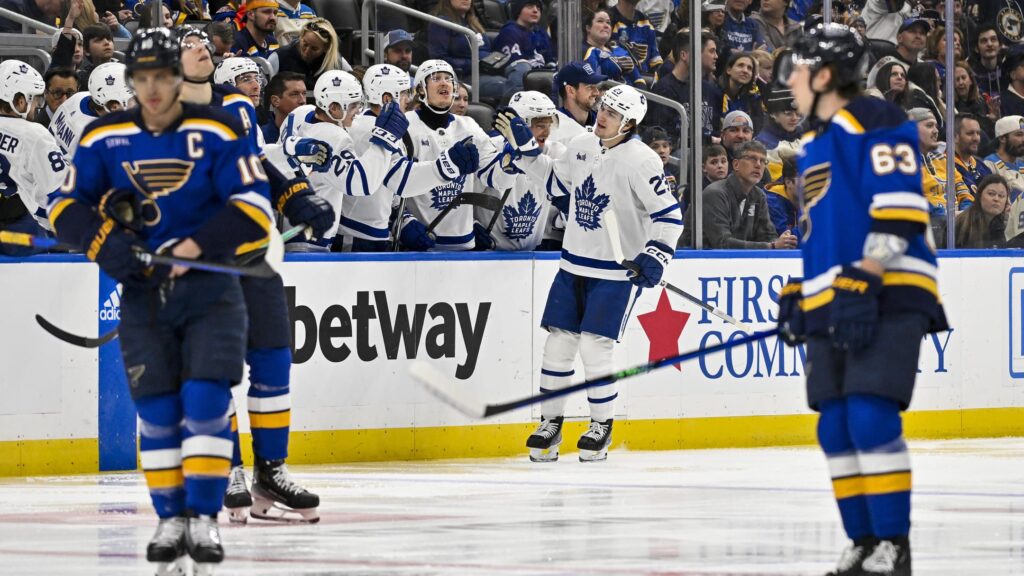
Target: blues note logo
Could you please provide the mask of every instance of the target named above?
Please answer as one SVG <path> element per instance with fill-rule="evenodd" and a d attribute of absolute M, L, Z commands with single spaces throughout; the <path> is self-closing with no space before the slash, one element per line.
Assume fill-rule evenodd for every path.
<path fill-rule="evenodd" d="M 438 211 L 444 210 L 463 190 L 466 178 L 464 174 L 454 180 L 438 187 L 434 188 L 431 192 L 431 207 Z"/>
<path fill-rule="evenodd" d="M 575 217 L 578 224 L 585 230 L 591 231 L 600 228 L 600 216 L 604 209 L 608 206 L 610 199 L 607 194 L 597 194 L 595 185 L 592 176 L 588 176 L 581 186 L 575 190 Z"/>
<path fill-rule="evenodd" d="M 527 191 L 525 195 L 520 199 L 516 206 L 505 206 L 502 210 L 507 238 L 511 240 L 521 240 L 530 237 L 541 212 L 541 209 L 532 193 Z"/>

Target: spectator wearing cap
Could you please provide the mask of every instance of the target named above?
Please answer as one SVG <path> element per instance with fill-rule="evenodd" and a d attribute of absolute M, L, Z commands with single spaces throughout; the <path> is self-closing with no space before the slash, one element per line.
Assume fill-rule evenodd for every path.
<path fill-rule="evenodd" d="M 764 108 L 762 100 L 762 87 L 757 77 L 758 67 L 756 60 L 748 53 L 742 52 L 733 52 L 726 65 L 725 71 L 719 79 L 719 86 L 721 90 L 721 101 L 719 106 L 723 114 L 735 111 L 743 111 L 752 119 L 754 132 L 759 132 L 764 123 Z"/>
<path fill-rule="evenodd" d="M 612 30 L 612 37 L 619 46 L 626 49 L 637 65 L 641 74 L 655 75 L 663 62 L 657 46 L 657 33 L 647 15 L 637 8 L 638 0 L 620 0 L 616 5 L 608 9 Z"/>
<path fill-rule="evenodd" d="M 330 22 L 322 18 L 315 18 L 306 22 L 300 30 L 298 38 L 289 45 L 279 49 L 270 55 L 269 61 L 273 76 L 281 71 L 295 72 L 304 75 L 307 87 L 315 86 L 316 80 L 324 73 L 330 70 L 340 70 L 351 71 L 351 67 L 338 52 L 339 42 L 334 29 Z"/>
<path fill-rule="evenodd" d="M 924 108 L 913 108 L 908 113 L 908 117 L 917 124 L 920 148 L 920 161 L 922 168 L 922 186 L 925 195 L 932 207 L 931 214 L 944 219 L 947 208 L 946 197 L 947 166 L 946 145 L 940 141 L 937 119 L 931 110 Z M 969 207 L 974 198 L 959 172 L 955 172 L 954 181 L 957 212 Z"/>
<path fill-rule="evenodd" d="M 656 153 L 663 163 L 665 176 L 665 182 L 668 186 L 669 190 L 675 195 L 679 184 L 679 166 L 677 162 L 673 162 L 671 158 L 672 144 L 672 139 L 666 131 L 661 126 L 653 126 L 643 131 L 642 141 Z"/>
<path fill-rule="evenodd" d="M 979 91 L 987 101 L 995 101 L 995 114 L 999 116 L 998 99 L 1002 89 L 1001 70 L 1001 54 L 1002 46 L 994 25 L 986 24 L 978 27 L 972 52 L 968 60 L 974 73 L 978 86 Z"/>
<path fill-rule="evenodd" d="M 726 115 L 724 119 L 721 134 L 721 145 L 725 148 L 730 160 L 734 159 L 734 151 L 741 144 L 753 140 L 754 133 L 753 122 L 750 116 L 746 113 L 742 111 L 733 111 Z"/>
<path fill-rule="evenodd" d="M 1024 115 L 1024 45 L 1018 45 L 1008 50 L 1001 67 L 1003 79 L 1005 83 L 1000 94 L 1000 112 L 1003 117 L 1014 115 Z"/>
<path fill-rule="evenodd" d="M 972 193 L 977 198 L 977 185 L 983 178 L 991 173 L 991 169 L 980 159 L 976 157 L 979 150 L 982 137 L 981 117 L 970 114 L 956 114 L 954 123 L 955 166 L 961 177 Z"/>
<path fill-rule="evenodd" d="M 645 87 L 646 83 L 642 76 L 636 62 L 626 49 L 616 44 L 612 39 L 612 29 L 611 20 L 607 10 L 599 10 L 585 15 L 584 24 L 585 39 L 582 51 L 584 61 L 611 79 L 636 86 Z"/>
<path fill-rule="evenodd" d="M 690 62 L 690 35 L 686 32 L 678 32 L 674 38 L 672 50 L 673 66 L 670 72 L 661 75 L 651 91 L 682 104 L 691 118 L 689 87 L 688 83 Z M 714 104 L 720 101 L 719 89 L 715 83 L 707 80 L 702 80 L 702 123 L 705 143 L 710 142 L 711 137 L 720 121 L 720 108 Z M 680 116 L 676 110 L 651 102 L 645 120 L 649 124 L 663 127 L 669 130 L 673 142 L 678 146 L 678 135 L 680 131 Z M 705 31 L 702 35 L 702 53 L 708 45 L 714 46 L 715 42 L 714 37 Z"/>
<path fill-rule="evenodd" d="M 896 51 L 894 55 L 902 61 L 908 68 L 917 63 L 926 46 L 926 39 L 931 27 L 927 20 L 916 18 L 907 18 L 899 28 L 896 38 Z"/>
<path fill-rule="evenodd" d="M 89 76 L 95 67 L 114 60 L 114 46 L 113 37 L 108 26 L 100 23 L 86 28 L 83 32 L 83 41 L 84 57 L 78 69 L 79 86 L 87 86 Z"/>
<path fill-rule="evenodd" d="M 531 70 L 554 66 L 557 58 L 551 38 L 545 30 L 538 26 L 542 13 L 542 0 L 513 0 L 510 4 L 511 18 L 501 29 L 493 44 L 493 49 L 509 56 L 509 61 L 505 73 L 507 79 L 506 92 L 521 92 L 525 74 Z"/>
<path fill-rule="evenodd" d="M 786 14 L 788 0 L 762 0 L 760 10 L 749 17 L 757 25 L 766 45 L 766 49 L 770 52 L 787 47 L 791 47 L 797 38 L 801 35 L 802 27 L 800 23 L 792 20 Z"/>
<path fill-rule="evenodd" d="M 724 26 L 726 39 L 733 51 L 749 52 L 755 49 L 763 49 L 766 45 L 765 39 L 758 24 L 751 18 L 747 17 L 745 13 L 751 4 L 753 0 L 725 0 L 726 10 L 726 18 Z"/>
<path fill-rule="evenodd" d="M 433 13 L 440 18 L 470 29 L 476 33 L 475 46 L 471 46 L 465 35 L 434 24 L 429 24 L 427 29 L 428 47 L 430 58 L 444 60 L 452 66 L 460 80 L 469 82 L 471 74 L 471 55 L 475 50 L 482 61 L 493 51 L 490 42 L 484 34 L 485 28 L 472 8 L 472 0 L 439 0 Z M 506 84 L 504 76 L 481 73 L 479 79 L 479 96 L 484 99 L 496 102 L 502 98 Z"/>
<path fill-rule="evenodd" d="M 867 32 L 866 23 L 865 19 L 861 16 L 856 16 L 849 21 L 849 26 L 860 34 L 863 39 L 867 39 Z"/>
<path fill-rule="evenodd" d="M 390 31 L 385 37 L 384 48 L 384 63 L 396 66 L 409 73 L 412 63 L 413 50 L 415 41 L 413 36 L 407 31 L 400 29 Z"/>
<path fill-rule="evenodd" d="M 796 238 L 788 231 L 778 235 L 771 219 L 765 192 L 758 186 L 764 176 L 767 160 L 766 151 L 761 143 L 750 140 L 736 147 L 732 173 L 725 179 L 713 183 L 702 191 L 703 244 L 706 249 L 758 249 L 795 248 L 797 244 Z M 687 226 L 683 233 L 685 245 L 693 246 L 693 226 Z M 684 222 L 693 222 L 693 208 L 692 204 L 684 217 Z"/>
<path fill-rule="evenodd" d="M 1007 180 L 1012 188 L 1010 192 L 1011 202 L 1015 204 L 1024 192 L 1024 117 L 1017 115 L 1003 117 L 996 122 L 995 135 L 998 142 L 998 149 L 983 160 L 992 173 L 998 174 Z"/>
<path fill-rule="evenodd" d="M 280 128 L 287 117 L 294 109 L 305 104 L 307 88 L 304 75 L 293 72 L 283 71 L 273 76 L 267 86 L 266 91 L 266 102 L 272 117 L 260 127 L 266 142 L 272 144 L 278 142 L 280 135 Z"/>
<path fill-rule="evenodd" d="M 911 16 L 914 7 L 913 2 L 902 0 L 867 0 L 861 13 L 865 21 L 868 38 L 884 40 L 895 44 L 899 31 L 905 20 Z"/>
<path fill-rule="evenodd" d="M 62 0 L 0 0 L 0 7 L 16 12 L 38 21 L 52 25 L 55 23 L 56 19 L 62 16 L 63 4 Z M 0 17 L 0 33 L 22 33 L 22 24 Z"/>
<path fill-rule="evenodd" d="M 279 8 L 278 0 L 247 0 L 245 4 L 245 25 L 236 35 L 231 50 L 234 54 L 253 57 L 257 56 L 268 60 L 271 54 L 278 49 L 279 45 L 274 33 L 276 28 L 277 12 Z"/>
<path fill-rule="evenodd" d="M 557 93 L 559 106 L 557 110 L 558 121 L 547 138 L 549 142 L 559 141 L 564 143 L 585 132 L 586 128 L 594 125 L 596 118 L 595 108 L 601 93 L 599 84 L 607 80 L 607 76 L 603 75 L 588 62 L 570 62 L 561 68 L 553 78 L 553 89 Z"/>
<path fill-rule="evenodd" d="M 773 150 L 779 146 L 780 142 L 793 142 L 800 139 L 800 125 L 803 119 L 796 109 L 796 105 L 791 91 L 787 89 L 778 89 L 772 91 L 767 100 L 766 106 L 768 118 L 766 125 L 756 136 L 756 140 L 760 142 L 769 150 Z"/>

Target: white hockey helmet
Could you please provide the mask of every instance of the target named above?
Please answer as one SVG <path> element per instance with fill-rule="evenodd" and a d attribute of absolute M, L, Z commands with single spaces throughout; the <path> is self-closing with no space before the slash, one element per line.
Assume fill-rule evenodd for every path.
<path fill-rule="evenodd" d="M 358 80 L 350 73 L 338 70 L 331 70 L 322 74 L 315 84 L 314 91 L 316 106 L 329 114 L 330 105 L 336 103 L 340 105 L 343 110 L 347 110 L 351 104 L 363 102 L 363 95 L 362 88 Z"/>
<path fill-rule="evenodd" d="M 450 64 L 443 60 L 436 59 L 424 61 L 418 68 L 414 78 L 413 87 L 416 89 L 421 102 L 430 110 L 436 113 L 443 114 L 449 112 L 455 101 L 455 88 L 458 80 L 454 70 Z M 438 73 L 446 73 L 451 76 L 453 92 L 452 103 L 447 109 L 436 109 L 427 102 L 426 91 L 426 80 Z M 423 90 L 421 94 L 418 91 L 421 86 Z"/>
<path fill-rule="evenodd" d="M 363 77 L 363 89 L 365 93 L 367 102 L 372 105 L 383 105 L 383 95 L 390 95 L 394 101 L 399 102 L 401 93 L 411 90 L 411 84 L 409 75 L 399 67 L 387 64 L 377 64 L 368 68 Z"/>
<path fill-rule="evenodd" d="M 45 92 L 45 83 L 39 72 L 24 62 L 19 60 L 12 59 L 0 63 L 0 100 L 9 104 L 14 110 L 14 101 L 18 94 L 22 94 L 30 102 L 25 112 L 17 112 L 23 119 L 27 118 L 28 112 L 32 105 L 32 100 Z"/>
<path fill-rule="evenodd" d="M 600 106 L 606 106 L 623 117 L 617 134 L 621 135 L 625 133 L 623 128 L 628 121 L 634 120 L 637 126 L 646 114 L 647 108 L 647 98 L 633 87 L 622 85 L 617 85 L 605 92 L 600 101 Z"/>
<path fill-rule="evenodd" d="M 227 84 L 232 86 L 236 86 L 236 81 L 239 76 L 249 73 L 255 73 L 259 79 L 261 88 L 266 86 L 266 80 L 259 65 L 254 61 L 247 57 L 232 57 L 226 58 L 217 65 L 214 74 L 214 84 Z"/>
<path fill-rule="evenodd" d="M 95 105 L 106 110 L 107 104 L 112 101 L 118 102 L 122 109 L 127 108 L 130 100 L 134 97 L 134 93 L 128 86 L 126 80 L 126 65 L 118 62 L 109 62 L 97 66 L 90 74 L 88 81 L 88 89 L 92 100 Z"/>
<path fill-rule="evenodd" d="M 548 96 L 538 91 L 521 91 L 514 94 L 509 102 L 509 107 L 513 109 L 516 113 L 528 123 L 535 118 L 542 118 L 551 117 L 557 119 L 557 108 Z"/>

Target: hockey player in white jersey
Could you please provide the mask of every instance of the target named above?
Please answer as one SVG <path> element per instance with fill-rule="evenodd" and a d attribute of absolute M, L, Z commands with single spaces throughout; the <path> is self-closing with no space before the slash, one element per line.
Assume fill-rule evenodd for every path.
<path fill-rule="evenodd" d="M 37 235 L 53 230 L 46 217 L 47 196 L 60 188 L 66 176 L 67 162 L 53 137 L 43 126 L 31 121 L 29 115 L 35 112 L 45 88 L 43 78 L 36 70 L 24 62 L 12 59 L 0 63 L 0 217 L 3 223 L 0 229 Z M 0 244 L 0 254 L 15 256 L 28 255 L 36 250 Z"/>
<path fill-rule="evenodd" d="M 613 347 L 621 335 L 639 290 L 657 285 L 674 252 L 682 227 L 680 207 L 664 182 L 664 171 L 660 158 L 636 137 L 637 128 L 647 110 L 646 98 L 632 87 L 620 85 L 609 90 L 601 100 L 594 131 L 572 139 L 563 158 L 557 161 L 543 155 L 525 122 L 509 112 L 502 112 L 495 124 L 523 156 L 516 164 L 554 195 L 572 194 L 559 271 L 550 290 L 541 323 L 549 332 L 542 361 L 541 380 L 542 391 L 569 386 L 577 353 L 581 358 L 588 380 L 613 373 Z M 588 389 L 591 418 L 589 430 L 579 439 L 580 461 L 605 460 L 611 439 L 616 391 L 615 383 Z M 565 396 L 542 403 L 542 423 L 527 441 L 533 461 L 556 461 L 560 442 Z M 605 224 L 607 211 L 614 211 L 619 222 L 622 254 L 635 254 L 630 271 L 616 260 Z"/>
<path fill-rule="evenodd" d="M 116 61 L 98 65 L 89 76 L 88 85 L 88 92 L 79 92 L 69 98 L 58 108 L 49 126 L 50 131 L 56 139 L 65 155 L 69 158 L 73 157 L 80 138 L 88 124 L 105 115 L 129 107 L 134 97 L 133 91 L 128 87 L 125 77 L 125 65 Z"/>
<path fill-rule="evenodd" d="M 479 179 L 463 175 L 433 189 L 427 194 L 410 199 L 406 204 L 400 236 L 401 246 L 414 250 L 438 249 L 447 251 L 472 250 L 476 245 L 472 205 L 462 205 L 451 210 L 434 228 L 432 237 L 426 234 L 427 227 L 455 198 L 465 192 L 483 192 L 482 185 L 504 190 L 512 184 L 515 175 L 506 173 L 498 166 L 499 151 L 475 121 L 467 116 L 457 116 L 450 113 L 455 98 L 457 77 L 450 64 L 442 60 L 426 60 L 417 70 L 414 82 L 414 90 L 421 104 L 420 108 L 407 114 L 409 121 L 409 134 L 413 147 L 412 156 L 420 161 L 434 161 L 455 143 L 470 138 L 479 151 L 480 169 L 475 173 Z"/>
<path fill-rule="evenodd" d="M 487 210 L 476 206 L 475 213 L 478 226 L 486 227 L 496 215 L 495 225 L 491 232 L 498 250 L 515 251 L 535 251 L 542 241 L 546 224 L 557 210 L 552 204 L 543 185 L 536 182 L 521 171 L 516 177 L 511 188 L 504 191 L 488 188 L 487 193 L 504 197 L 504 202 L 499 214 L 495 215 Z M 564 152 L 564 145 L 548 140 L 550 134 L 555 128 L 559 121 L 555 105 L 547 95 L 536 91 L 522 91 L 513 95 L 508 106 L 527 124 L 542 153 L 557 158 Z M 494 145 L 502 149 L 506 143 L 504 138 L 499 135 L 492 138 Z"/>
<path fill-rule="evenodd" d="M 262 91 L 266 84 L 266 80 L 258 64 L 250 58 L 244 57 L 233 57 L 222 60 L 217 66 L 214 72 L 214 83 L 219 84 L 227 84 L 233 86 L 248 97 L 256 108 L 260 107 Z"/>
<path fill-rule="evenodd" d="M 396 198 L 408 198 L 424 194 L 465 174 L 474 174 L 480 163 L 475 144 L 459 141 L 433 161 L 401 162 L 396 160 L 406 157 L 412 143 L 407 137 L 395 143 L 399 154 L 386 176 L 381 189 L 368 197 L 353 196 L 345 199 L 342 205 L 339 230 L 335 240 L 334 251 L 385 251 L 391 247 L 389 221 Z M 385 64 L 370 66 L 363 76 L 363 87 L 368 108 L 353 120 L 350 129 L 357 155 L 363 155 L 372 144 L 370 140 L 376 119 L 385 105 L 393 101 L 402 109 L 406 108 L 411 97 L 411 87 L 409 75 L 396 66 Z"/>

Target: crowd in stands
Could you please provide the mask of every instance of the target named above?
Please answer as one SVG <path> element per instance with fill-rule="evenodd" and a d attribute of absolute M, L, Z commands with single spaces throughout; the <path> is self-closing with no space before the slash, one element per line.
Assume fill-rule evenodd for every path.
<path fill-rule="evenodd" d="M 808 27 L 822 21 L 822 0 L 703 0 L 699 56 L 691 55 L 689 0 L 581 0 L 579 60 L 600 84 L 559 72 L 571 64 L 557 61 L 558 23 L 550 0 L 403 0 L 406 5 L 475 31 L 476 40 L 434 23 L 376 15 L 377 31 L 382 32 L 384 61 L 411 73 L 426 59 L 447 60 L 462 83 L 452 113 L 471 115 L 470 64 L 473 51 L 480 57 L 479 99 L 497 109 L 523 89 L 534 75 L 548 79 L 542 89 L 566 117 L 581 124 L 593 123 L 594 95 L 610 81 L 626 83 L 682 104 L 690 112 L 690 66 L 698 66 L 702 85 L 701 126 L 703 244 L 705 248 L 796 248 L 800 241 L 800 207 L 795 159 L 800 136 L 816 126 L 798 113 L 791 94 L 777 74 L 774 63 Z M 954 211 L 956 248 L 1016 247 L 1024 244 L 1024 8 L 1018 0 L 945 0 L 954 2 L 954 110 L 946 108 L 946 26 L 943 0 L 832 0 L 832 18 L 860 31 L 870 52 L 864 93 L 898 104 L 919 128 L 923 189 L 932 207 L 933 233 L 938 247 L 945 247 L 947 212 Z M 316 14 L 332 0 L 162 0 L 162 26 L 204 28 L 214 47 L 214 59 L 253 58 L 263 70 L 252 91 L 265 141 L 276 143 L 288 113 L 309 101 L 315 81 L 328 70 L 346 70 L 361 78 L 356 33 Z M 116 58 L 115 41 L 151 25 L 151 4 L 140 0 L 0 0 L 0 6 L 56 27 L 50 66 L 43 72 L 47 90 L 33 120 L 48 126 L 59 106 L 77 92 L 87 90 L 91 71 Z M 675 160 L 691 145 L 681 133 L 680 115 L 673 108 L 651 103 L 638 135 L 664 160 L 667 177 L 691 223 L 694 204 Z M 22 33 L 22 25 L 0 17 L 0 33 Z M 955 206 L 946 202 L 946 181 L 954 178 Z M 688 224 L 681 247 L 693 246 L 692 226 Z M 947 174 L 947 154 L 955 154 L 955 174 Z M 954 139 L 946 142 L 946 126 L 952 122 Z M 485 114 L 479 122 L 489 131 Z"/>

